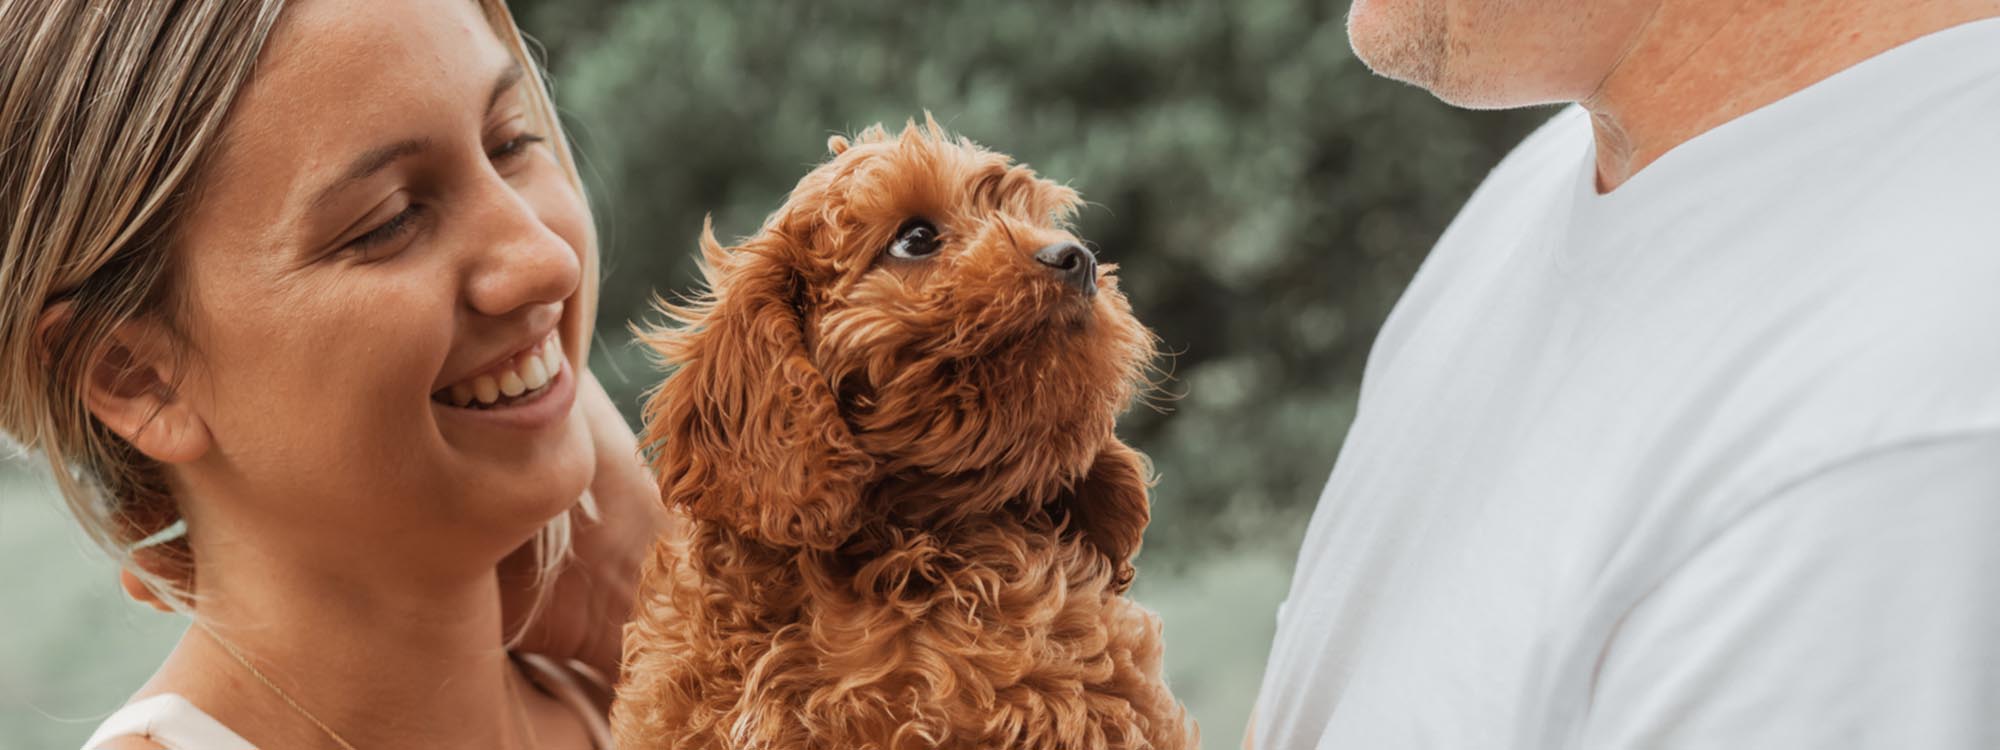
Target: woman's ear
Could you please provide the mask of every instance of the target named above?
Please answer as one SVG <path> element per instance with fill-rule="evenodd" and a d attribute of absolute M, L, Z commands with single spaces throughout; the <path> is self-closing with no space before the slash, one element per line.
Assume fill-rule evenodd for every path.
<path fill-rule="evenodd" d="M 710 294 L 690 306 L 666 308 L 681 326 L 651 330 L 642 337 L 676 370 L 650 398 L 645 408 L 646 436 L 665 503 L 686 508 L 692 517 L 722 524 L 747 537 L 778 546 L 830 549 L 844 542 L 858 526 L 860 495 L 875 471 L 874 461 L 857 446 L 830 385 L 805 350 L 796 250 L 771 232 L 725 251 L 705 225 L 702 244 Z"/>
<path fill-rule="evenodd" d="M 129 321 L 114 330 L 109 340 L 96 351 L 88 353 L 84 366 L 82 388 L 85 404 L 95 418 L 142 453 L 161 463 L 187 463 L 203 457 L 211 446 L 211 436 L 203 418 L 175 390 L 183 374 L 172 337 L 162 325 L 145 321 Z M 73 310 L 67 301 L 45 310 L 38 327 L 40 341 L 46 352 Z"/>
<path fill-rule="evenodd" d="M 129 568 L 120 567 L 120 585 L 126 595 L 133 600 L 151 607 L 161 612 L 171 613 L 173 610 L 152 590 L 146 587 L 137 574 Z"/>

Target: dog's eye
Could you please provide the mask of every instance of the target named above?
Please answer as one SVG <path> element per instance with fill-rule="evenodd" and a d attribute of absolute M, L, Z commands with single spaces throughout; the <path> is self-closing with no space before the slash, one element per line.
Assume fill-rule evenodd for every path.
<path fill-rule="evenodd" d="M 894 257 L 908 259 L 922 258 L 934 254 L 941 247 L 937 230 L 930 222 L 920 219 L 914 219 L 905 223 L 898 231 L 897 236 L 888 248 L 888 254 Z"/>

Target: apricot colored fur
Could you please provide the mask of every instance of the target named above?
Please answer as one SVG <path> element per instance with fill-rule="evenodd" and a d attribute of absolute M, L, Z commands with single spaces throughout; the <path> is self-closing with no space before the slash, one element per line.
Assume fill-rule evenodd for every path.
<path fill-rule="evenodd" d="M 639 610 L 625 637 L 625 671 L 612 718 L 623 748 L 1184 748 L 1196 745 L 1192 724 L 1163 681 L 1160 620 L 1124 596 L 1149 513 L 1147 462 L 1114 435 L 1114 420 L 1136 396 L 1155 349 L 1105 266 L 1090 297 L 1066 286 L 1032 256 L 1045 245 L 1068 240 L 1078 195 L 928 122 L 893 137 L 879 126 L 829 143 L 834 157 L 808 174 L 756 235 L 726 250 L 705 230 L 701 241 L 709 291 L 688 305 L 663 305 L 675 322 L 645 336 L 674 372 L 646 404 L 646 436 L 666 504 L 691 518 L 686 536 L 662 541 L 649 568 Z M 884 250 L 910 218 L 926 218 L 940 230 L 942 250 L 918 261 L 888 257 Z"/>

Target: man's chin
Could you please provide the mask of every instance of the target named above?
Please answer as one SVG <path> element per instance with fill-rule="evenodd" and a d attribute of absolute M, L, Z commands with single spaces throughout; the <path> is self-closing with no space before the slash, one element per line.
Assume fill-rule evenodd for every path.
<path fill-rule="evenodd" d="M 1441 0 L 1355 0 L 1348 17 L 1349 41 L 1357 57 L 1377 75 L 1422 88 L 1449 105 L 1469 109 L 1508 109 L 1566 101 L 1561 95 L 1536 87 L 1534 78 L 1524 76 L 1522 70 L 1486 64 L 1487 58 L 1460 46 L 1455 57 Z"/>
<path fill-rule="evenodd" d="M 1348 16 L 1347 27 L 1350 43 L 1357 57 L 1376 74 L 1433 91 L 1440 79 L 1446 51 L 1446 30 L 1441 9 L 1432 0 L 1355 0 Z"/>

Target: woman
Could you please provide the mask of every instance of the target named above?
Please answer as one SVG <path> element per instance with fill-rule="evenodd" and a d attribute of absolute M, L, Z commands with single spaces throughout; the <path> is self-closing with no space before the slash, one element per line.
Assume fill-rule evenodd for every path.
<path fill-rule="evenodd" d="M 160 0 L 142 3 L 45 0 L 0 4 L 0 214 L 6 218 L 0 277 L 0 429 L 48 456 L 73 511 L 160 603 L 189 613 L 195 622 L 156 674 L 91 742 L 101 748 L 583 748 L 601 742 L 603 705 L 588 706 L 587 665 L 615 671 L 618 629 L 633 595 L 639 557 L 663 521 L 627 430 L 582 365 L 592 321 L 596 260 L 589 214 L 537 69 L 501 0 Z M 580 508 L 572 566 L 564 570 L 572 508 Z"/>

